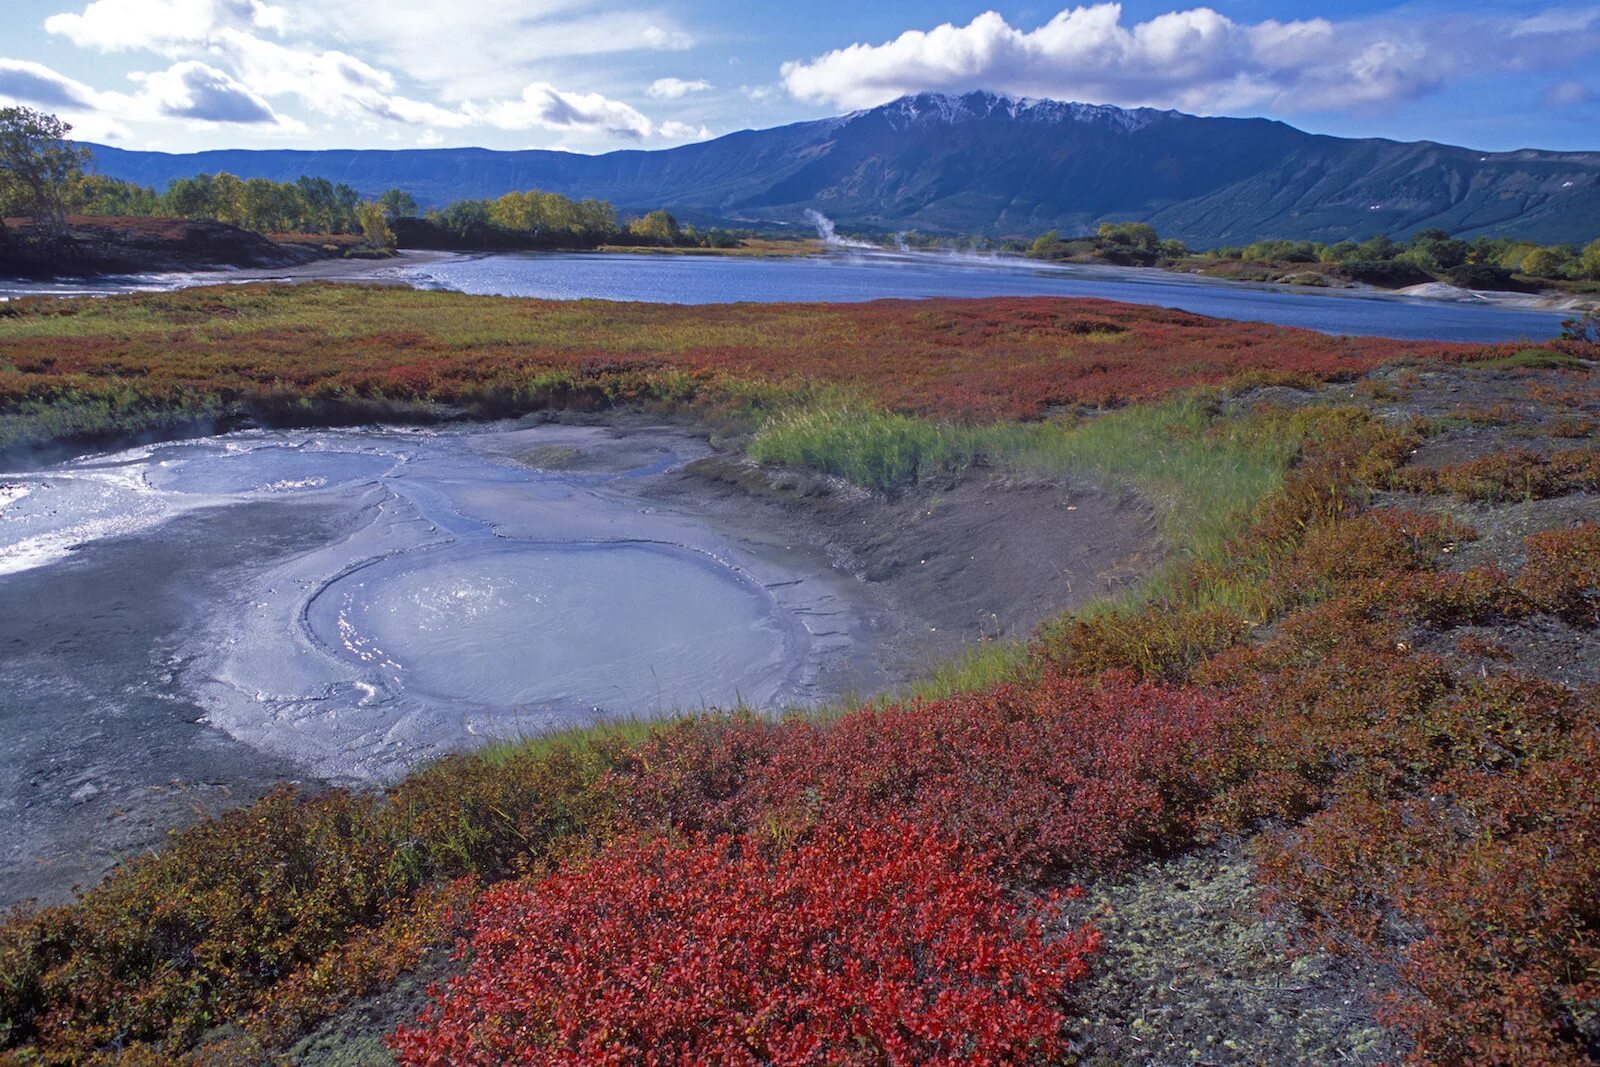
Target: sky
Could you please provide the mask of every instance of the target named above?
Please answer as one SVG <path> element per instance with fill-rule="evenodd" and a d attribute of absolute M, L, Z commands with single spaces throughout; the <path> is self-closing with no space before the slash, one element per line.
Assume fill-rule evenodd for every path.
<path fill-rule="evenodd" d="M 0 105 L 21 104 L 60 114 L 82 139 L 140 149 L 410 147 L 558 148 L 586 152 L 662 147 L 873 106 L 909 92 L 986 89 L 1014 95 L 1280 119 L 1315 133 L 1439 141 L 1495 151 L 1526 147 L 1600 150 L 1600 5 L 1509 0 L 1288 2 L 1217 0 L 1209 7 L 1162 2 L 981 4 L 936 0 L 817 3 L 800 0 L 5 0 L 0 6 Z"/>

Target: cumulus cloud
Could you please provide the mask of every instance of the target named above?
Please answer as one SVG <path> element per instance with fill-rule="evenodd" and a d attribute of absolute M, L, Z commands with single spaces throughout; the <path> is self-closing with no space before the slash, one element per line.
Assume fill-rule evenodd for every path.
<path fill-rule="evenodd" d="M 303 131 L 301 123 L 276 113 L 266 101 L 226 73 L 199 61 L 182 61 L 158 72 L 129 74 L 137 89 L 132 92 L 98 90 L 39 63 L 0 57 L 0 102 L 27 104 L 52 110 L 74 127 L 76 136 L 93 140 L 122 140 L 131 136 L 125 123 L 181 119 L 193 124 L 240 124 L 280 132 Z"/>
<path fill-rule="evenodd" d="M 48 17 L 43 25 L 48 32 L 64 36 L 78 46 L 107 52 L 143 49 L 165 51 L 204 43 L 220 30 L 231 27 L 281 31 L 287 23 L 287 11 L 259 0 L 93 0 L 80 13 L 66 12 Z"/>
<path fill-rule="evenodd" d="M 265 100 L 226 73 L 198 61 L 185 61 L 174 65 L 165 71 L 137 76 L 143 84 L 145 98 L 161 115 L 215 123 L 276 124 L 281 121 Z"/>
<path fill-rule="evenodd" d="M 664 77 L 655 80 L 646 90 L 647 95 L 656 99 L 679 99 L 691 93 L 707 91 L 713 87 L 705 80 L 686 80 L 675 77 Z"/>
<path fill-rule="evenodd" d="M 1486 70 L 1528 70 L 1550 62 L 1567 62 L 1600 52 L 1600 8 L 1568 9 L 1527 18 L 1460 15 L 1421 19 L 1376 18 L 1337 22 L 1323 18 L 1242 23 L 1203 6 L 1127 24 L 1118 2 L 1063 9 L 1042 26 L 1023 30 L 991 10 L 962 26 L 947 23 L 928 31 L 910 30 L 883 44 L 854 44 L 811 59 L 783 64 L 784 86 L 799 100 L 853 107 L 873 106 L 909 92 L 987 89 L 1016 94 L 1213 112 L 1262 107 L 1284 112 L 1343 109 L 1413 99 L 1465 74 Z"/>
<path fill-rule="evenodd" d="M 459 127 L 473 124 L 475 118 L 469 112 L 407 97 L 398 92 L 394 75 L 343 51 L 293 48 L 239 30 L 221 30 L 212 40 L 211 53 L 226 60 L 245 84 L 264 97 L 294 96 L 310 109 L 332 117 L 362 120 L 382 120 L 430 126 Z"/>
<path fill-rule="evenodd" d="M 501 0 L 454 0 L 448 34 L 439 34 L 439 10 L 434 0 L 388 0 L 378 18 L 367 0 L 125 0 L 93 0 L 78 10 L 47 18 L 46 30 L 96 51 L 145 50 L 179 59 L 165 71 L 131 75 L 141 88 L 134 94 L 99 91 L 22 60 L 0 69 L 0 92 L 55 106 L 73 105 L 83 117 L 141 121 L 175 118 L 197 123 L 303 129 L 303 124 L 276 111 L 272 102 L 293 99 L 305 110 L 367 128 L 384 125 L 422 127 L 430 140 L 442 129 L 552 130 L 582 140 L 609 139 L 682 141 L 710 134 L 681 122 L 656 123 L 633 106 L 600 93 L 565 90 L 542 80 L 519 79 L 504 91 L 468 97 L 417 91 L 439 70 L 495 71 L 498 84 L 535 56 L 689 46 L 693 39 L 669 20 L 649 13 L 595 10 L 584 0 L 532 0 L 509 13 Z M 389 69 L 343 49 L 306 43 L 317 38 L 360 42 L 385 55 L 399 54 L 420 64 L 422 72 L 403 65 L 407 86 Z M 655 98 L 672 99 L 709 87 L 703 82 L 664 78 L 653 87 Z"/>
<path fill-rule="evenodd" d="M 448 30 L 441 33 L 441 12 L 437 0 L 385 0 L 378 18 L 369 0 L 321 0 L 295 7 L 294 26 L 320 39 L 334 39 L 438 92 L 445 100 L 513 96 L 528 82 L 550 77 L 550 61 L 577 57 L 683 49 L 694 45 L 694 37 L 666 14 L 581 0 L 523 0 L 511 5 L 502 0 L 452 0 L 448 9 Z"/>
<path fill-rule="evenodd" d="M 50 108 L 65 108 L 94 107 L 97 95 L 91 87 L 61 74 L 41 64 L 23 60 L 0 59 L 0 96 L 16 102 Z"/>
<path fill-rule="evenodd" d="M 565 132 L 601 133 L 633 140 L 655 137 L 673 140 L 686 140 L 711 135 L 704 127 L 696 128 L 680 122 L 668 122 L 658 125 L 632 106 L 596 93 L 566 92 L 544 82 L 527 85 L 518 99 L 494 105 L 483 112 L 483 118 L 492 125 L 509 130 L 541 128 Z"/>

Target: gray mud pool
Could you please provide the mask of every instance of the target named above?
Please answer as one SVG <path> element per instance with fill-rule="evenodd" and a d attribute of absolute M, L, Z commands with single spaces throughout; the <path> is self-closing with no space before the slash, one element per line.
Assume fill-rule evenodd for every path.
<path fill-rule="evenodd" d="M 874 659 L 875 610 L 859 586 L 812 552 L 648 501 L 650 484 L 708 451 L 701 441 L 670 429 L 502 425 L 459 430 L 253 431 L 94 456 L 35 472 L 0 475 L 0 771 L 0 815 L 9 825 L 0 862 L 0 895 L 56 894 L 67 872 L 103 866 L 182 810 L 226 808 L 279 780 L 376 781 L 451 750 L 603 720 L 746 702 L 766 708 L 811 704 L 883 683 Z"/>

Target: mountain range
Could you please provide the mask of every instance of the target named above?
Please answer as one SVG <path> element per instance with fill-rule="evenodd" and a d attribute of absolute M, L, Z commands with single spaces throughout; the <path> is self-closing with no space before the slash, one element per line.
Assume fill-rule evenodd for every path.
<path fill-rule="evenodd" d="M 1066 233 L 1086 232 L 1102 221 L 1140 220 L 1200 248 L 1272 237 L 1329 241 L 1438 228 L 1463 236 L 1515 236 L 1543 242 L 1584 242 L 1600 236 L 1600 152 L 1481 151 L 1435 143 L 1317 136 L 1272 119 L 1193 116 L 1175 111 L 1060 102 L 975 92 L 962 95 L 922 93 L 839 117 L 734 133 L 682 147 L 589 155 L 549 150 L 501 151 L 472 148 L 385 150 L 226 150 L 173 155 L 91 145 L 98 172 L 160 187 L 174 178 L 219 170 L 283 181 L 310 174 L 349 184 L 367 196 L 399 186 L 426 206 L 532 188 L 608 200 L 628 214 L 662 206 L 697 224 L 804 227 L 808 209 L 824 213 L 843 230 L 1029 236 L 1054 228 Z"/>

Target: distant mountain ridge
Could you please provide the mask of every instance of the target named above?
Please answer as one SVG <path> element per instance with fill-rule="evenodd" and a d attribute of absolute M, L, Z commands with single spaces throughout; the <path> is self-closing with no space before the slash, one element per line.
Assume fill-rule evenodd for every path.
<path fill-rule="evenodd" d="M 394 150 L 227 150 L 178 155 L 93 146 L 97 170 L 112 176 L 162 187 L 173 178 L 217 171 L 289 181 L 305 173 L 347 183 L 369 196 L 398 185 L 429 206 L 530 188 L 608 199 L 626 212 L 664 207 L 699 223 L 804 225 L 807 208 L 823 212 L 844 229 L 1004 235 L 1087 231 L 1102 221 L 1140 220 L 1198 247 L 1276 237 L 1327 241 L 1436 227 L 1467 236 L 1508 235 L 1544 242 L 1583 242 L 1600 236 L 1600 152 L 1483 152 L 1443 144 L 1316 136 L 1275 120 L 1199 117 L 1173 111 L 1062 102 L 976 92 L 959 95 L 924 93 L 834 118 L 741 132 L 671 149 L 618 151 L 594 156 L 548 150 L 426 149 Z"/>

